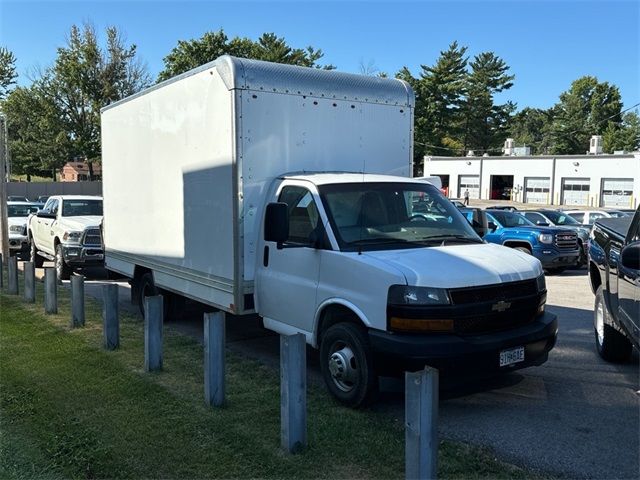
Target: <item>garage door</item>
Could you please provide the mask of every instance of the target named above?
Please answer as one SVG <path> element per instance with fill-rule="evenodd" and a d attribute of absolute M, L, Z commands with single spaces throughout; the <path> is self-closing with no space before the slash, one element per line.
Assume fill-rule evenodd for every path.
<path fill-rule="evenodd" d="M 524 201 L 527 203 L 542 204 L 549 204 L 550 200 L 549 196 L 550 192 L 550 178 L 546 177 L 547 178 L 525 178 L 525 197 Z"/>
<path fill-rule="evenodd" d="M 624 207 L 629 208 L 632 206 L 633 184 L 633 179 L 603 179 L 601 199 L 601 207 Z"/>
<path fill-rule="evenodd" d="M 459 197 L 462 198 L 464 197 L 464 192 L 468 189 L 470 199 L 479 199 L 479 175 L 469 175 L 465 176 L 459 176 Z"/>
<path fill-rule="evenodd" d="M 566 205 L 589 205 L 590 182 L 589 179 L 584 178 L 582 179 L 562 179 L 562 203 Z"/>

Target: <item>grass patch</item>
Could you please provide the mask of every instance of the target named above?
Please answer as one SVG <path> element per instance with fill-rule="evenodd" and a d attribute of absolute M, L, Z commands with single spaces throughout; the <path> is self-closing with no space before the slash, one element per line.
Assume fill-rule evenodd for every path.
<path fill-rule="evenodd" d="M 308 387 L 308 448 L 302 455 L 284 455 L 279 446 L 279 372 L 235 354 L 227 353 L 227 407 L 218 410 L 206 407 L 203 400 L 203 350 L 196 341 L 166 327 L 164 338 L 164 371 L 152 374 L 143 373 L 143 324 L 137 318 L 121 315 L 121 348 L 113 352 L 102 351 L 101 306 L 88 298 L 86 310 L 87 327 L 69 330 L 70 307 L 68 290 L 59 289 L 59 315 L 44 316 L 42 287 L 38 284 L 36 305 L 25 304 L 18 298 L 0 293 L 0 478 L 373 478 L 404 478 L 404 434 L 402 425 L 380 412 L 351 410 L 336 404 L 323 388 Z M 532 474 L 495 460 L 487 451 L 451 442 L 441 442 L 439 476 L 445 478 L 530 478 Z"/>

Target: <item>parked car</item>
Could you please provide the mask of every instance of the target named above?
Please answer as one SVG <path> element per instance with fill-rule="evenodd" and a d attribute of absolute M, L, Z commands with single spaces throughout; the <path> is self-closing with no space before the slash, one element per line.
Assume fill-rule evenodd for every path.
<path fill-rule="evenodd" d="M 514 211 L 518 211 L 518 208 L 514 206 L 510 205 L 496 205 L 492 206 L 486 207 L 487 210 L 499 210 Z"/>
<path fill-rule="evenodd" d="M 567 213 L 562 211 L 556 210 L 542 209 L 544 210 L 527 210 L 517 212 L 538 226 L 550 226 L 563 227 L 575 231 L 578 236 L 578 243 L 580 250 L 580 256 L 578 262 L 578 266 L 586 265 L 588 254 L 589 227 L 581 224 Z"/>
<path fill-rule="evenodd" d="M 29 254 L 29 250 L 27 232 L 27 220 L 29 215 L 38 211 L 38 205 L 30 202 L 25 202 L 11 201 L 7 203 L 8 223 L 9 229 L 8 234 L 10 255 L 18 255 L 23 257 Z"/>
<path fill-rule="evenodd" d="M 41 267 L 45 259 L 54 261 L 57 274 L 59 279 L 69 279 L 71 273 L 74 268 L 102 265 L 104 260 L 101 237 L 100 226 L 102 219 L 103 209 L 102 198 L 95 196 L 51 196 L 43 208 L 28 218 L 28 234 L 30 246 L 30 257 L 36 267 Z"/>
<path fill-rule="evenodd" d="M 594 325 L 595 341 L 598 353 L 607 361 L 624 361 L 630 358 L 633 346 L 640 349 L 640 206 L 636 211 L 634 217 L 606 218 L 597 220 L 591 233 L 589 274 L 591 288 L 595 295 L 594 316 Z"/>
<path fill-rule="evenodd" d="M 597 219 L 606 218 L 615 218 L 628 216 L 628 213 L 618 210 L 566 210 L 565 212 L 570 216 L 580 223 L 584 225 L 592 225 Z"/>
<path fill-rule="evenodd" d="M 462 200 L 454 199 L 450 199 L 451 203 L 458 208 L 467 208 L 467 207 Z"/>
<path fill-rule="evenodd" d="M 14 196 L 8 196 L 7 199 L 8 202 L 23 202 L 28 203 L 29 201 L 30 200 L 26 197 L 22 196 L 18 196 L 12 195 Z"/>
<path fill-rule="evenodd" d="M 40 203 L 45 204 L 50 196 L 48 195 L 42 195 L 37 197 L 37 202 Z"/>
<path fill-rule="evenodd" d="M 319 366 L 328 389 L 340 402 L 359 407 L 376 396 L 379 374 L 392 375 L 433 364 L 445 375 L 457 370 L 468 375 L 493 374 L 544 363 L 555 343 L 558 319 L 545 310 L 546 289 L 543 271 L 537 259 L 482 241 L 458 210 L 433 184 L 409 178 L 412 161 L 412 125 L 414 96 L 410 86 L 400 80 L 377 78 L 223 56 L 214 62 L 104 108 L 101 114 L 106 267 L 131 279 L 133 294 L 143 308 L 143 298 L 161 291 L 170 303 L 185 296 L 236 316 L 258 313 L 266 328 L 284 335 L 302 334 L 310 346 L 319 349 Z M 180 116 L 168 135 L 165 120 Z"/>
<path fill-rule="evenodd" d="M 569 267 L 575 267 L 579 261 L 580 251 L 578 244 L 578 238 L 576 232 L 560 227 L 537 226 L 521 215 L 517 213 L 501 210 L 485 210 L 488 223 L 488 231 L 483 237 L 485 241 L 509 247 L 534 256 L 540 261 L 544 269 L 551 273 L 558 273 Z M 473 221 L 474 209 L 468 209 L 463 211 L 469 221 Z"/>

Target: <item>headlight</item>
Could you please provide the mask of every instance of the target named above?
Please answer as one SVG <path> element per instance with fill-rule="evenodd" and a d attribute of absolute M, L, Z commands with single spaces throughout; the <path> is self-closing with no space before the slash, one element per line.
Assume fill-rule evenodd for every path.
<path fill-rule="evenodd" d="M 10 226 L 9 227 L 9 232 L 12 233 L 18 233 L 18 234 L 22 233 L 25 227 L 24 225 L 12 225 Z"/>
<path fill-rule="evenodd" d="M 79 241 L 80 237 L 81 237 L 83 232 L 75 231 L 66 231 L 63 236 L 63 240 L 68 241 L 76 242 Z"/>
<path fill-rule="evenodd" d="M 537 277 L 536 281 L 537 285 L 537 292 L 541 292 L 546 290 L 546 282 L 544 273 L 541 274 L 541 275 Z"/>
<path fill-rule="evenodd" d="M 539 241 L 542 243 L 549 244 L 553 243 L 553 235 L 551 234 L 540 234 L 539 237 Z"/>
<path fill-rule="evenodd" d="M 388 303 L 394 305 L 439 305 L 450 304 L 449 296 L 446 289 L 427 287 L 421 287 L 401 285 L 394 285 L 389 288 Z"/>

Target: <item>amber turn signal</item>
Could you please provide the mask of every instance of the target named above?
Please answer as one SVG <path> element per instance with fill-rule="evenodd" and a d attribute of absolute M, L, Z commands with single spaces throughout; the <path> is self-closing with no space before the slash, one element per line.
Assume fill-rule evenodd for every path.
<path fill-rule="evenodd" d="M 452 319 L 411 319 L 395 317 L 391 317 L 389 323 L 390 329 L 398 331 L 404 331 L 439 332 L 452 332 L 454 327 L 454 323 Z"/>

